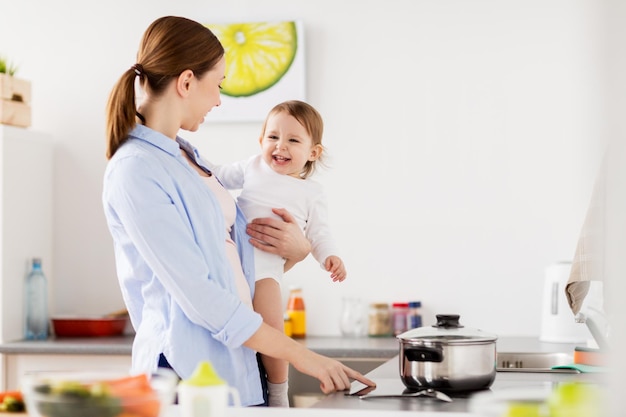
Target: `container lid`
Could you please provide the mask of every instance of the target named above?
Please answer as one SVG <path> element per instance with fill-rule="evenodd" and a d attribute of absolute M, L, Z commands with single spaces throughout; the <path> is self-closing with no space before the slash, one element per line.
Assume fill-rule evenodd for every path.
<path fill-rule="evenodd" d="M 182 384 L 193 386 L 208 386 L 223 385 L 227 383 L 216 373 L 211 363 L 207 361 L 201 361 L 197 366 L 190 378 L 185 380 L 181 381 Z"/>
<path fill-rule="evenodd" d="M 465 327 L 459 323 L 459 315 L 448 314 L 446 315 L 436 315 L 437 319 L 437 324 L 429 327 L 421 327 L 412 329 L 397 336 L 398 339 L 409 341 L 439 341 L 450 344 L 459 343 L 488 342 L 497 340 L 497 335 L 485 332 L 481 330 L 469 328 Z"/>
<path fill-rule="evenodd" d="M 389 308 L 389 304 L 384 302 L 374 302 L 376 303 L 371 303 L 370 306 L 374 308 L 380 308 L 385 309 Z"/>

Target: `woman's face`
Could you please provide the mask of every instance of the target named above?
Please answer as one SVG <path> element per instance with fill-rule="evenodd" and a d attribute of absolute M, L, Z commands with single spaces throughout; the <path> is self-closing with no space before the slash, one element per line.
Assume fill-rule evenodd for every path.
<path fill-rule="evenodd" d="M 220 86 L 225 77 L 225 60 L 223 56 L 214 67 L 200 78 L 194 76 L 191 81 L 188 110 L 181 126 L 182 129 L 190 131 L 196 131 L 203 122 L 206 115 L 213 108 L 221 104 L 220 91 Z"/>
<path fill-rule="evenodd" d="M 262 156 L 265 162 L 276 172 L 280 174 L 293 176 L 299 178 L 307 161 L 312 161 L 317 159 L 321 152 L 321 145 L 314 145 L 310 136 L 303 125 L 300 124 L 297 119 L 286 112 L 282 111 L 281 112 L 272 114 L 268 117 L 264 133 L 260 140 L 262 151 Z"/>

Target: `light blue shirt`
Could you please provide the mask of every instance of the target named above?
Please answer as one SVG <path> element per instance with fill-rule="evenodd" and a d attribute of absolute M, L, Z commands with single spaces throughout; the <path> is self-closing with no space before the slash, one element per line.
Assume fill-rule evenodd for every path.
<path fill-rule="evenodd" d="M 202 359 L 210 361 L 220 376 L 239 391 L 242 405 L 255 405 L 263 402 L 256 352 L 241 345 L 261 326 L 262 318 L 241 302 L 237 294 L 234 275 L 225 252 L 226 227 L 223 214 L 217 199 L 182 155 L 179 145 L 191 151 L 199 165 L 206 168 L 196 149 L 179 137 L 176 142 L 158 132 L 138 124 L 108 163 L 104 177 L 103 200 L 104 211 L 113 240 L 119 284 L 136 333 L 132 351 L 132 372 L 149 372 L 157 368 L 159 354 L 163 353 L 175 371 L 184 379 L 188 378 Z M 245 217 L 237 207 L 237 216 L 231 237 L 237 245 L 244 273 L 252 292 L 254 288 L 254 264 L 252 248 L 248 241 Z"/>

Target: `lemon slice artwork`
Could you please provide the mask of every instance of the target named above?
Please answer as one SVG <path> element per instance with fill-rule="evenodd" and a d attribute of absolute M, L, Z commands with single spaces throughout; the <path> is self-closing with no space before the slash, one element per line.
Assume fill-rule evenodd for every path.
<path fill-rule="evenodd" d="M 226 77 L 221 86 L 223 94 L 234 97 L 248 97 L 259 93 L 268 89 L 277 83 L 289 69 L 296 55 L 298 44 L 296 25 L 293 21 L 280 22 L 211 24 L 205 25 L 215 34 L 222 44 L 225 50 L 226 68 Z"/>

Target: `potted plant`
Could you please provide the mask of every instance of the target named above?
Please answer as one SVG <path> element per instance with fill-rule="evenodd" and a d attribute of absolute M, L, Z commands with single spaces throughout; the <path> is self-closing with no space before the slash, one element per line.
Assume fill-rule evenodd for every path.
<path fill-rule="evenodd" d="M 17 70 L 17 66 L 11 63 L 4 57 L 0 57 L 0 123 L 24 127 L 30 126 L 31 120 L 30 97 L 31 99 L 31 86 L 29 81 L 14 77 Z"/>
<path fill-rule="evenodd" d="M 2 74 L 6 74 L 10 76 L 14 76 L 17 71 L 17 67 L 15 64 L 11 64 L 6 58 L 0 56 L 0 73 Z"/>

